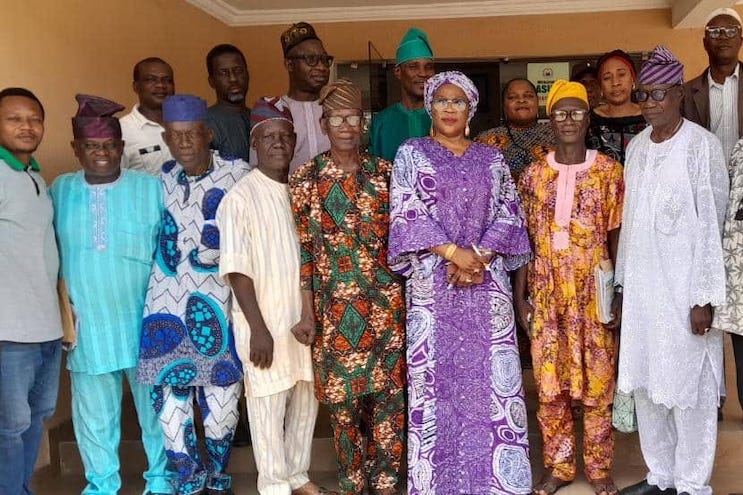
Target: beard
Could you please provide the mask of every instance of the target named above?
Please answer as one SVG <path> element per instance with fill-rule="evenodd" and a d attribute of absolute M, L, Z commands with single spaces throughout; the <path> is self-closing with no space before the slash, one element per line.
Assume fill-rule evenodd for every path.
<path fill-rule="evenodd" d="M 229 102 L 235 104 L 244 103 L 245 99 L 245 95 L 241 94 L 228 94 L 227 99 Z"/>

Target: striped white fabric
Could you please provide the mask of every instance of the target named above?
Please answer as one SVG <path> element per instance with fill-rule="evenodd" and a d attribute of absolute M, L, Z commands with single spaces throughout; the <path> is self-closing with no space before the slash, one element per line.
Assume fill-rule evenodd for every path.
<path fill-rule="evenodd" d="M 240 273 L 252 279 L 263 318 L 274 340 L 274 351 L 272 367 L 260 370 L 251 364 L 249 357 L 250 327 L 237 302 L 233 299 L 232 310 L 236 348 L 244 368 L 247 397 L 265 397 L 291 388 L 299 381 L 313 382 L 310 348 L 298 342 L 291 332 L 291 327 L 299 321 L 301 313 L 301 299 L 299 275 L 300 261 L 300 250 L 290 206 L 288 185 L 270 179 L 258 169 L 254 169 L 232 188 L 222 202 L 217 213 L 217 221 L 220 232 L 220 276 L 224 278 L 230 273 Z"/>
<path fill-rule="evenodd" d="M 733 148 L 739 139 L 738 117 L 739 65 L 736 65 L 734 73 L 726 78 L 724 84 L 720 84 L 714 81 L 709 70 L 708 74 L 710 114 L 710 129 L 721 141 L 726 161 L 729 163 Z"/>
<path fill-rule="evenodd" d="M 307 472 L 310 465 L 312 441 L 318 408 L 318 403 L 314 395 L 314 388 L 312 382 L 299 380 L 293 388 L 266 397 L 252 397 L 248 396 L 246 400 L 254 455 L 258 471 L 257 487 L 260 495 L 285 495 L 310 481 Z"/>

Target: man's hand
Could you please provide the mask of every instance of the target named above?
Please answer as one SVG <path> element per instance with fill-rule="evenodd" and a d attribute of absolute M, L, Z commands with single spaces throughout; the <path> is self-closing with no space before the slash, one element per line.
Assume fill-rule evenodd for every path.
<path fill-rule="evenodd" d="M 691 309 L 690 314 L 691 330 L 694 335 L 704 335 L 709 331 L 713 318 L 711 306 L 708 304 L 704 306 L 695 306 Z"/>
<path fill-rule="evenodd" d="M 521 328 L 525 330 L 531 338 L 531 321 L 533 317 L 534 311 L 533 305 L 525 298 L 514 298 L 514 304 L 516 312 L 516 317 Z"/>
<path fill-rule="evenodd" d="M 303 344 L 309 346 L 313 343 L 316 331 L 316 326 L 314 320 L 303 318 L 291 328 L 291 332 L 298 341 Z"/>
<path fill-rule="evenodd" d="M 604 324 L 605 328 L 606 328 L 612 331 L 616 331 L 619 330 L 621 324 L 622 310 L 623 297 L 622 293 L 615 293 L 612 301 L 611 308 L 611 312 L 612 320 L 608 323 Z"/>
<path fill-rule="evenodd" d="M 251 328 L 250 345 L 250 360 L 258 369 L 267 369 L 271 367 L 273 359 L 273 351 L 274 341 L 268 330 L 264 328 L 265 329 L 254 331 Z"/>

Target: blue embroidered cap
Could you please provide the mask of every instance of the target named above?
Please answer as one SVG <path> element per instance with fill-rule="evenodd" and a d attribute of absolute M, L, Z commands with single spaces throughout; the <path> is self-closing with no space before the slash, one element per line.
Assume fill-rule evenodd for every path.
<path fill-rule="evenodd" d="M 207 105 L 206 101 L 194 95 L 182 94 L 175 94 L 165 98 L 162 105 L 163 117 L 163 122 L 182 122 L 201 121 L 205 120 L 207 113 Z"/>

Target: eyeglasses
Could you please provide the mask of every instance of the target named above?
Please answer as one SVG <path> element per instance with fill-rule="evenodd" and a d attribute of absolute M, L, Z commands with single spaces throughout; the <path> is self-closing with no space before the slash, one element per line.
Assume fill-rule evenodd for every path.
<path fill-rule="evenodd" d="M 341 127 L 345 121 L 350 127 L 359 127 L 363 116 L 357 115 L 350 115 L 348 116 L 325 116 L 328 122 L 331 127 Z"/>
<path fill-rule="evenodd" d="M 451 105 L 456 112 L 463 112 L 469 107 L 469 103 L 466 99 L 458 98 L 453 99 L 439 98 L 435 98 L 432 102 L 433 108 L 439 111 L 443 111 L 447 109 Z"/>
<path fill-rule="evenodd" d="M 739 35 L 740 31 L 740 27 L 736 26 L 730 27 L 706 27 L 705 30 L 706 34 L 709 38 L 716 39 L 721 37 L 726 38 L 733 38 Z"/>
<path fill-rule="evenodd" d="M 633 95 L 636 102 L 641 103 L 648 101 L 650 97 L 653 101 L 660 102 L 665 100 L 667 93 L 681 85 L 674 85 L 670 87 L 665 89 L 656 89 L 649 91 L 641 90 L 637 90 L 633 91 Z"/>
<path fill-rule="evenodd" d="M 572 110 L 568 111 L 564 110 L 556 110 L 551 113 L 551 117 L 557 122 L 564 122 L 570 117 L 573 122 L 579 122 L 583 121 L 588 114 L 588 110 Z"/>
<path fill-rule="evenodd" d="M 287 57 L 288 59 L 295 60 L 301 60 L 309 66 L 314 67 L 321 63 L 326 67 L 332 66 L 334 59 L 334 57 L 330 55 L 325 55 L 309 54 L 307 55 L 295 55 Z"/>
<path fill-rule="evenodd" d="M 115 140 L 111 141 L 108 141 L 101 143 L 89 141 L 82 142 L 82 147 L 87 154 L 94 154 L 99 152 L 104 151 L 108 153 L 115 152 L 119 150 L 122 143 L 122 140 Z"/>

